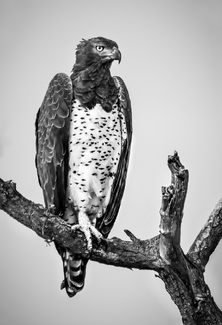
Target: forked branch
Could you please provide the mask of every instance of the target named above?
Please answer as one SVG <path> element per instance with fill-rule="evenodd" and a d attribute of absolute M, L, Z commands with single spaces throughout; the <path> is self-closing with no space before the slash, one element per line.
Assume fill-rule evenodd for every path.
<path fill-rule="evenodd" d="M 113 238 L 100 243 L 93 241 L 93 248 L 91 253 L 87 252 L 86 242 L 83 234 L 79 231 L 73 232 L 70 227 L 61 217 L 50 214 L 45 208 L 26 199 L 16 190 L 15 184 L 10 181 L 6 182 L 0 179 L 0 208 L 12 217 L 24 225 L 35 231 L 37 235 L 49 242 L 54 241 L 74 252 L 82 254 L 97 262 L 121 267 L 154 270 L 165 283 L 166 289 L 179 309 L 184 324 L 222 324 L 222 313 L 217 307 L 205 282 L 203 273 L 210 256 L 218 244 L 222 236 L 222 198 L 197 237 L 186 255 L 181 248 L 180 239 L 183 211 L 188 185 L 188 172 L 180 162 L 177 152 L 168 157 L 168 166 L 171 172 L 171 184 L 167 187 L 162 187 L 162 203 L 160 211 L 160 235 L 146 240 L 140 240 L 128 230 L 125 231 L 131 241 L 125 241 L 118 238 Z"/>

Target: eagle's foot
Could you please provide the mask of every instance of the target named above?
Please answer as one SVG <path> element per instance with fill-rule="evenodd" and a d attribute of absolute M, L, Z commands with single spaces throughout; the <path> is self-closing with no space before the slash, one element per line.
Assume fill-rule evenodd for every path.
<path fill-rule="evenodd" d="M 71 227 L 72 231 L 80 230 L 85 236 L 87 243 L 87 250 L 90 252 L 92 249 L 92 235 L 96 237 L 96 238 L 99 243 L 103 240 L 103 236 L 102 235 L 91 223 L 87 216 L 79 216 L 79 224 L 74 225 Z"/>

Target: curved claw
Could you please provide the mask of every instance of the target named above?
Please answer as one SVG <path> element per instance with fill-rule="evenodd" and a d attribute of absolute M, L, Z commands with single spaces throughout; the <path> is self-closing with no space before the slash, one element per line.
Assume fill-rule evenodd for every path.
<path fill-rule="evenodd" d="M 102 234 L 88 221 L 87 223 L 79 224 L 74 225 L 71 227 L 72 231 L 80 230 L 85 236 L 87 243 L 87 248 L 89 252 L 92 250 L 92 236 L 93 234 L 96 238 L 98 242 L 102 242 L 101 241 L 103 238 Z"/>

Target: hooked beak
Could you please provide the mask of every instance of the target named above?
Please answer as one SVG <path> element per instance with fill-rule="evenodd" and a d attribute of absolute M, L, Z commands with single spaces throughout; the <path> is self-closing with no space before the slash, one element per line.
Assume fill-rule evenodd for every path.
<path fill-rule="evenodd" d="M 114 60 L 118 60 L 119 64 L 121 61 L 121 53 L 118 48 L 114 47 L 111 56 L 110 54 L 110 58 Z"/>

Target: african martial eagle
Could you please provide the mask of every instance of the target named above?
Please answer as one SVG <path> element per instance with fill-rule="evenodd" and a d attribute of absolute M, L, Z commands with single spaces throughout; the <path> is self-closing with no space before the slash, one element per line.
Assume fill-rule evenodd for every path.
<path fill-rule="evenodd" d="M 110 73 L 111 64 L 115 60 L 121 61 L 121 54 L 115 42 L 102 37 L 98 37 L 87 40 L 82 40 L 76 49 L 76 60 L 70 77 L 63 73 L 56 74 L 50 83 L 42 104 L 37 114 L 36 123 L 36 164 L 39 182 L 44 194 L 44 199 L 47 209 L 60 216 L 71 225 L 73 230 L 80 229 L 85 235 L 89 251 L 92 247 L 92 235 L 99 239 L 107 237 L 113 226 L 119 210 L 125 186 L 130 150 L 132 131 L 131 104 L 126 86 L 120 77 L 112 77 Z M 64 280 L 61 287 L 66 289 L 67 293 L 71 298 L 84 287 L 85 270 L 88 259 L 78 254 L 74 254 L 67 249 L 56 244 L 57 249 L 62 258 L 64 267 Z"/>

